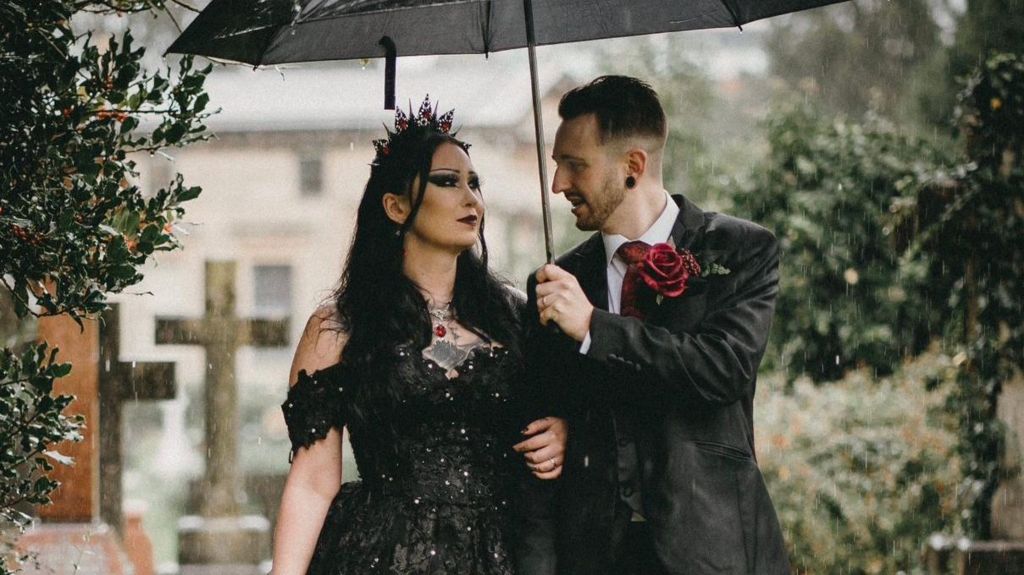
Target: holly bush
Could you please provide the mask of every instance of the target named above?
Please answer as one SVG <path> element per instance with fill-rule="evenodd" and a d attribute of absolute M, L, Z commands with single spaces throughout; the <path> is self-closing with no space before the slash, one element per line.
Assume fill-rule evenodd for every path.
<path fill-rule="evenodd" d="M 199 195 L 200 188 L 187 186 L 179 175 L 158 189 L 142 190 L 133 155 L 184 145 L 207 138 L 204 123 L 209 114 L 203 85 L 210 68 L 196 69 L 190 57 L 162 70 L 146 70 L 141 63 L 146 49 L 135 45 L 129 31 L 118 36 L 101 36 L 73 27 L 73 16 L 87 11 L 111 16 L 165 9 L 164 0 L 34 0 L 30 2 L 0 0 L 0 282 L 8 292 L 11 311 L 25 322 L 36 316 L 67 315 L 79 322 L 104 310 L 108 294 L 119 292 L 143 279 L 139 270 L 156 252 L 178 249 L 175 223 L 184 213 L 183 204 Z M 55 348 L 6 342 L 0 361 L 0 522 L 22 526 L 28 517 L 14 509 L 21 503 L 45 504 L 56 483 L 45 478 L 53 460 L 63 464 L 67 460 L 51 449 L 58 440 L 75 438 L 82 421 L 61 415 L 73 398 L 53 394 L 54 380 L 67 374 L 72 367 L 58 361 Z"/>
<path fill-rule="evenodd" d="M 0 258 L 3 283 L 12 294 L 18 315 L 67 313 L 76 318 L 102 311 L 106 294 L 134 285 L 142 278 L 137 270 L 156 251 L 177 248 L 173 223 L 183 212 L 181 204 L 199 195 L 199 188 L 185 186 L 180 178 L 149 195 L 139 189 L 132 153 L 156 151 L 205 138 L 205 109 L 209 98 L 202 90 L 207 70 L 193 70 L 191 58 L 184 58 L 175 71 L 149 73 L 139 64 L 146 48 L 134 47 L 130 32 L 98 42 L 88 33 L 74 34 L 69 21 L 75 12 L 91 8 L 115 12 L 161 6 L 151 0 L 126 0 L 95 5 L 86 1 L 45 0 L 34 3 L 0 1 L 3 55 L 0 61 L 0 165 L 3 195 L 0 199 Z M 34 302 L 42 311 L 31 309 Z"/>

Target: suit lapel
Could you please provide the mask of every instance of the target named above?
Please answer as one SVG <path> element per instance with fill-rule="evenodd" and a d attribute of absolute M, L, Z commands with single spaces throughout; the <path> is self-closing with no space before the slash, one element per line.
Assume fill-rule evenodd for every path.
<path fill-rule="evenodd" d="M 649 315 L 649 319 L 655 324 L 689 331 L 695 327 L 704 314 L 704 306 L 706 299 L 703 294 L 704 278 L 694 278 L 689 291 L 678 298 L 667 298 Z M 680 212 L 671 233 L 671 239 L 677 249 L 687 249 L 696 253 L 700 251 L 705 224 L 705 213 L 697 206 L 682 196 L 677 195 L 672 198 L 679 204 Z"/>
<path fill-rule="evenodd" d="M 680 206 L 680 212 L 671 233 L 672 240 L 677 248 L 693 250 L 693 246 L 703 229 L 705 224 L 704 212 L 697 206 L 681 195 L 673 195 L 673 199 Z"/>
<path fill-rule="evenodd" d="M 595 307 L 604 310 L 608 310 L 607 275 L 607 265 L 604 246 L 600 233 L 596 233 L 579 248 L 572 256 L 570 271 L 576 276 L 584 292 Z"/>

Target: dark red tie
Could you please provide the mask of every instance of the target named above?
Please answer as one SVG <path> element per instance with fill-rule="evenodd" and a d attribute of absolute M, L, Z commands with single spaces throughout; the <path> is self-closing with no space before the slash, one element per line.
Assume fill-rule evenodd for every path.
<path fill-rule="evenodd" d="M 629 241 L 619 247 L 615 253 L 628 265 L 623 281 L 620 300 L 620 315 L 643 319 L 645 315 L 639 305 L 639 291 L 642 285 L 642 281 L 639 276 L 638 265 L 646 256 L 651 246 L 641 241 Z"/>

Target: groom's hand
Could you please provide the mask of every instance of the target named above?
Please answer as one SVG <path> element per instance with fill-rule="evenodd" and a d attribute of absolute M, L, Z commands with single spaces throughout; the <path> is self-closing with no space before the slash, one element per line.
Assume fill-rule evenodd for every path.
<path fill-rule="evenodd" d="M 546 325 L 553 321 L 568 336 L 580 343 L 584 340 L 589 330 L 594 307 L 586 297 L 575 276 L 554 264 L 546 264 L 536 274 L 536 298 L 541 325 Z"/>

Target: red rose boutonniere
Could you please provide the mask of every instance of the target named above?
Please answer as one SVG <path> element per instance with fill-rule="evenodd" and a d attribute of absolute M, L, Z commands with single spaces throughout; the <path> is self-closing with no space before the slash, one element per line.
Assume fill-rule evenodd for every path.
<path fill-rule="evenodd" d="M 640 279 L 648 288 L 657 294 L 657 301 L 659 305 L 664 298 L 675 298 L 684 294 L 688 289 L 691 279 L 704 276 L 729 274 L 730 270 L 716 263 L 702 267 L 693 253 L 686 249 L 677 249 L 666 242 L 652 245 L 643 260 L 639 262 L 637 270 Z"/>

